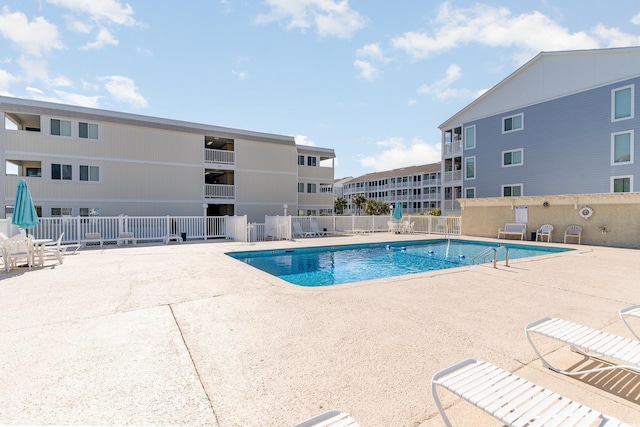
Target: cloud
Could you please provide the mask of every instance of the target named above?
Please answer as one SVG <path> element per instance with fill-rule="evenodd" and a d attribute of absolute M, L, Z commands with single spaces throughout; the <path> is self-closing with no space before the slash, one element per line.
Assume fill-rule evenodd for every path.
<path fill-rule="evenodd" d="M 127 103 L 137 108 L 143 108 L 148 106 L 147 100 L 139 93 L 134 81 L 130 78 L 123 76 L 107 76 L 105 77 L 101 77 L 99 80 L 104 82 L 104 87 L 114 99 Z"/>
<path fill-rule="evenodd" d="M 358 12 L 351 9 L 347 0 L 265 0 L 271 11 L 256 16 L 255 22 L 261 24 L 268 24 L 274 22 L 286 22 L 285 26 L 288 30 L 293 29 L 305 30 L 314 26 L 318 34 L 322 37 L 350 38 L 355 32 L 363 28 L 366 24 L 366 20 Z"/>
<path fill-rule="evenodd" d="M 117 39 L 113 35 L 110 31 L 105 28 L 100 28 L 96 36 L 96 40 L 94 42 L 88 43 L 80 49 L 86 50 L 93 49 L 99 49 L 107 45 L 113 45 L 117 46 L 119 43 Z"/>
<path fill-rule="evenodd" d="M 631 22 L 636 25 L 640 25 L 640 13 L 639 13 L 632 17 Z"/>
<path fill-rule="evenodd" d="M 457 64 L 451 64 L 447 69 L 443 78 L 429 85 L 424 84 L 418 89 L 418 93 L 424 95 L 429 95 L 438 100 L 448 100 L 453 99 L 465 101 L 469 101 L 474 99 L 482 93 L 480 92 L 462 88 L 455 88 L 451 86 L 462 77 L 462 69 Z"/>
<path fill-rule="evenodd" d="M 413 60 L 420 60 L 465 45 L 475 43 L 492 47 L 510 47 L 518 50 L 514 59 L 520 63 L 541 51 L 584 49 L 627 46 L 640 44 L 640 36 L 623 33 L 616 28 L 610 29 L 598 24 L 591 32 L 571 32 L 542 13 L 535 11 L 514 16 L 506 7 L 494 7 L 482 4 L 477 4 L 470 8 L 454 8 L 449 0 L 440 5 L 432 22 L 433 30 L 430 34 L 423 32 L 407 32 L 400 36 L 392 39 L 392 45 L 410 55 Z"/>
<path fill-rule="evenodd" d="M 11 96 L 9 91 L 9 87 L 13 84 L 19 81 L 19 78 L 0 68 L 0 95 Z"/>
<path fill-rule="evenodd" d="M 250 78 L 250 74 L 248 72 L 244 71 L 240 71 L 232 70 L 232 74 L 237 77 L 241 80 L 245 80 Z"/>
<path fill-rule="evenodd" d="M 80 13 L 88 14 L 91 20 L 98 23 L 108 23 L 120 25 L 131 26 L 137 23 L 133 17 L 134 13 L 133 9 L 129 4 L 123 5 L 118 1 L 114 0 L 46 0 L 48 3 L 66 8 L 77 14 Z"/>
<path fill-rule="evenodd" d="M 387 63 L 391 61 L 390 59 L 385 57 L 378 43 L 372 43 L 364 46 L 356 50 L 356 59 L 353 64 L 356 69 L 358 69 L 360 77 L 361 77 L 371 82 L 377 79 L 381 74 L 378 68 L 379 64 Z"/>
<path fill-rule="evenodd" d="M 316 143 L 308 138 L 307 136 L 303 135 L 296 135 L 294 138 L 296 144 L 301 145 L 312 146 L 316 146 Z"/>
<path fill-rule="evenodd" d="M 440 147 L 440 143 L 434 143 L 430 144 L 416 138 L 407 143 L 402 137 L 393 137 L 386 140 L 376 142 L 376 146 L 380 148 L 381 151 L 374 155 L 361 158 L 359 163 L 364 167 L 373 169 L 376 171 L 381 171 L 398 168 L 439 162 L 441 160 Z"/>
<path fill-rule="evenodd" d="M 63 103 L 68 104 L 75 105 L 92 108 L 98 108 L 99 104 L 100 96 L 88 96 L 57 90 L 55 90 L 56 95 Z"/>
<path fill-rule="evenodd" d="M 11 13 L 7 6 L 3 6 L 0 16 L 0 34 L 5 38 L 11 41 L 26 55 L 36 57 L 40 57 L 50 52 L 54 49 L 61 49 L 64 47 L 59 38 L 59 34 L 56 25 L 49 23 L 44 17 L 36 17 L 30 22 L 24 13 L 19 12 Z"/>

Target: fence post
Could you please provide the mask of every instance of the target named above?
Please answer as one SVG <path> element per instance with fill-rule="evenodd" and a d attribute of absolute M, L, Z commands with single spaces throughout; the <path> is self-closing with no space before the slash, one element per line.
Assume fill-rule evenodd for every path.
<path fill-rule="evenodd" d="M 80 220 L 80 216 L 77 216 L 76 218 L 75 216 L 76 228 L 77 243 L 81 243 L 82 238 L 81 233 L 81 227 Z"/>

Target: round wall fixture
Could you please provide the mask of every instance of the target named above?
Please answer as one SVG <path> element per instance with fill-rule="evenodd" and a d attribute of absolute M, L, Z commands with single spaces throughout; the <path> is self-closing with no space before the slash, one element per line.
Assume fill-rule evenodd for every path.
<path fill-rule="evenodd" d="M 587 206 L 583 206 L 583 207 L 579 209 L 579 214 L 583 219 L 588 220 L 593 214 L 593 210 L 592 208 Z"/>
<path fill-rule="evenodd" d="M 546 201 L 544 202 L 543 203 L 543 207 L 549 207 L 549 203 Z"/>

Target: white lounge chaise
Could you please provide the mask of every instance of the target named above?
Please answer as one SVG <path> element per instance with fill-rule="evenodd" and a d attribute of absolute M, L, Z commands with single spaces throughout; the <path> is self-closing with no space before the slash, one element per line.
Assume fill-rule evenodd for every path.
<path fill-rule="evenodd" d="M 314 221 L 310 221 L 310 227 L 312 232 L 319 236 L 329 236 L 333 235 L 333 232 L 331 231 L 324 230 L 320 230 L 318 224 Z"/>
<path fill-rule="evenodd" d="M 612 418 L 552 391 L 543 388 L 510 372 L 484 361 L 468 359 L 434 374 L 432 381 L 432 394 L 441 416 L 448 427 L 452 426 L 437 395 L 437 386 L 441 386 L 486 412 L 508 426 L 544 426 L 548 424 L 557 425 L 588 426 L 595 425 L 611 427 L 619 427 L 628 425 L 618 420 Z M 599 419 L 600 424 L 592 424 Z"/>
<path fill-rule="evenodd" d="M 629 338 L 619 336 L 570 321 L 557 318 L 546 317 L 525 325 L 525 332 L 531 346 L 543 365 L 557 372 L 569 375 L 579 375 L 587 373 L 624 368 L 640 371 L 640 342 Z M 589 357 L 600 357 L 610 359 L 616 362 L 617 364 L 600 368 L 578 371 L 566 371 L 555 367 L 544 358 L 537 348 L 532 338 L 532 334 L 537 334 L 569 344 L 574 351 Z"/>
<path fill-rule="evenodd" d="M 117 245 L 119 246 L 122 244 L 126 244 L 130 241 L 134 246 L 137 245 L 137 240 L 134 236 L 134 232 L 120 232 L 117 241 Z"/>
<path fill-rule="evenodd" d="M 310 237 L 317 236 L 317 233 L 316 233 L 312 231 L 303 231 L 302 227 L 301 227 L 300 223 L 296 222 L 292 222 L 293 230 L 293 236 L 304 237 Z"/>
<path fill-rule="evenodd" d="M 628 322 L 626 317 L 631 317 L 640 318 L 640 305 L 634 305 L 624 308 L 619 311 L 619 315 L 621 319 L 625 325 L 633 335 L 636 339 L 640 341 L 640 336 L 636 333 Z"/>
<path fill-rule="evenodd" d="M 506 223 L 504 227 L 499 229 L 497 239 L 504 238 L 509 236 L 520 237 L 520 240 L 525 240 L 526 228 L 526 224 L 518 223 Z"/>
<path fill-rule="evenodd" d="M 293 427 L 359 427 L 360 425 L 349 414 L 336 410 L 326 412 L 294 425 Z"/>
<path fill-rule="evenodd" d="M 100 247 L 104 246 L 103 245 L 103 240 L 100 233 L 94 232 L 87 232 L 86 234 L 85 232 L 85 237 L 82 243 L 83 246 L 86 246 L 87 243 L 99 243 Z"/>

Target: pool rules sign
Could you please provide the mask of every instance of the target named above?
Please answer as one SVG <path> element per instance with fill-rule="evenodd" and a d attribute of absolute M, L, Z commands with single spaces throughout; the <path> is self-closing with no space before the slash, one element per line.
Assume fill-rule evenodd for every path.
<path fill-rule="evenodd" d="M 518 223 L 526 224 L 528 221 L 528 207 L 526 206 L 516 206 L 515 209 L 515 222 Z"/>

